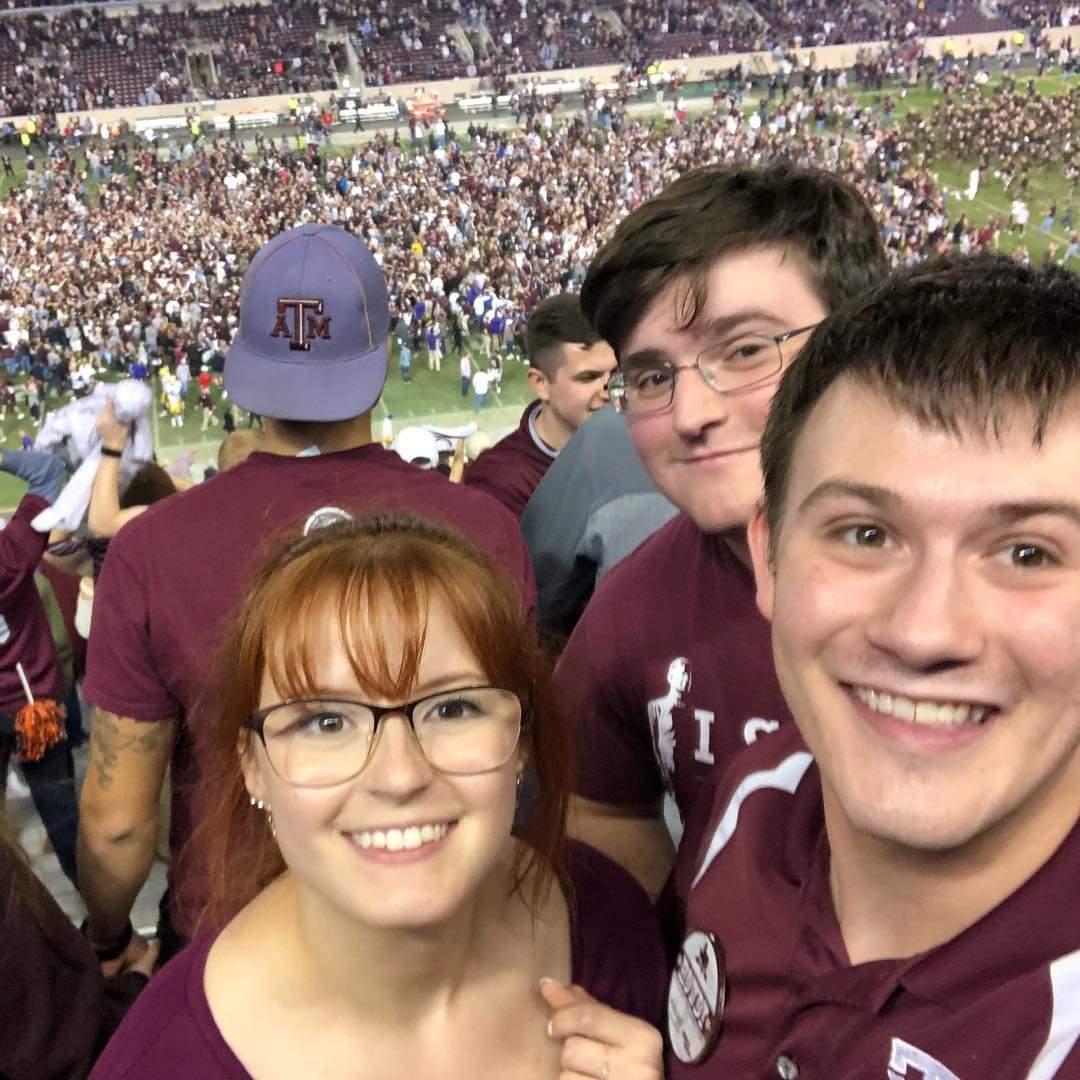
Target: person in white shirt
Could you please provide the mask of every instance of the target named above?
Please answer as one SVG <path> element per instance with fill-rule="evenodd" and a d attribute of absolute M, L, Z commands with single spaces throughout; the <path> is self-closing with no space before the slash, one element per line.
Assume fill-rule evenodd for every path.
<path fill-rule="evenodd" d="M 472 360 L 471 355 L 467 350 L 463 350 L 460 357 L 459 368 L 461 380 L 461 394 L 463 398 L 467 397 L 471 383 L 472 373 Z"/>
<path fill-rule="evenodd" d="M 478 412 L 482 408 L 488 407 L 489 401 L 488 394 L 490 377 L 487 371 L 479 369 L 472 375 L 472 386 L 474 394 L 474 411 Z"/>

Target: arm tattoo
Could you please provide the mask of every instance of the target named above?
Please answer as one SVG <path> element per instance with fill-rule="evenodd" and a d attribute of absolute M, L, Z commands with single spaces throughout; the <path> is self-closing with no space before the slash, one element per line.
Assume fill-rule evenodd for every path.
<path fill-rule="evenodd" d="M 107 789 L 111 787 L 120 755 L 124 753 L 145 754 L 158 753 L 171 739 L 171 724 L 150 722 L 136 724 L 138 732 L 124 731 L 119 717 L 113 713 L 99 709 L 94 711 L 91 735 L 91 771 L 98 786 Z M 125 718 L 122 725 L 129 726 L 134 722 Z"/>

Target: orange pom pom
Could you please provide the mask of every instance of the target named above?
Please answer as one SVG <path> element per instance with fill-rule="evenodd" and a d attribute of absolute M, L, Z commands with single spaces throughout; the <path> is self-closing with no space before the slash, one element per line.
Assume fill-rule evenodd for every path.
<path fill-rule="evenodd" d="M 15 715 L 15 728 L 17 739 L 19 761 L 39 761 L 47 750 L 65 738 L 64 714 L 60 706 L 54 701 L 47 699 L 39 699 L 22 707 Z"/>

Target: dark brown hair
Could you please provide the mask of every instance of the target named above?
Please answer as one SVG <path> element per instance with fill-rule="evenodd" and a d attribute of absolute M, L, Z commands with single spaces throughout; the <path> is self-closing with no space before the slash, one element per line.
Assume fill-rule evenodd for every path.
<path fill-rule="evenodd" d="M 1031 412 L 1033 444 L 1039 445 L 1052 418 L 1080 388 L 1080 279 L 1058 267 L 1027 268 L 1006 257 L 989 255 L 972 258 L 946 258 L 895 274 L 874 290 L 832 314 L 818 326 L 784 376 L 773 399 L 761 446 L 766 512 L 774 545 L 778 536 L 792 462 L 802 430 L 815 406 L 839 379 L 848 378 L 881 394 L 891 405 L 931 429 L 999 437 L 1019 410 Z"/>
<path fill-rule="evenodd" d="M 530 902 L 538 908 L 554 876 L 565 884 L 565 827 L 571 757 L 567 734 L 550 699 L 548 661 L 540 648 L 519 589 L 465 538 L 447 528 L 402 514 L 339 522 L 300 538 L 288 538 L 257 574 L 223 642 L 208 697 L 214 716 L 212 745 L 208 747 L 200 802 L 205 813 L 179 859 L 191 862 L 209 882 L 209 900 L 197 917 L 200 928 L 220 928 L 286 867 L 260 813 L 250 806 L 237 752 L 251 737 L 245 721 L 259 706 L 261 683 L 268 667 L 276 687 L 289 698 L 309 696 L 316 684 L 313 640 L 327 611 L 334 612 L 354 675 L 362 691 L 393 701 L 405 701 L 416 682 L 425 642 L 427 613 L 432 598 L 442 599 L 491 684 L 513 691 L 524 704 L 522 744 L 537 775 L 539 796 L 520 838 L 524 840 L 515 869 L 515 889 L 532 879 Z M 388 605 L 402 623 L 405 645 L 401 652 L 366 631 Z"/>
<path fill-rule="evenodd" d="M 537 305 L 530 314 L 526 328 L 526 348 L 529 364 L 541 371 L 549 378 L 553 378 L 557 373 L 560 363 L 558 350 L 565 343 L 591 346 L 601 337 L 582 311 L 580 299 L 576 294 L 560 293 L 546 298 Z"/>
<path fill-rule="evenodd" d="M 625 218 L 591 263 L 582 288 L 581 305 L 585 314 L 618 356 L 651 302 L 672 282 L 685 282 L 685 293 L 678 303 L 683 326 L 690 326 L 706 304 L 708 272 L 719 256 L 765 244 L 782 245 L 803 259 L 820 299 L 830 309 L 867 289 L 887 270 L 879 227 L 864 199 L 851 184 L 824 170 L 781 162 L 759 167 L 742 164 L 708 166 L 688 172 Z"/>
<path fill-rule="evenodd" d="M 154 462 L 147 462 L 137 471 L 119 497 L 119 509 L 150 505 L 177 492 L 172 477 L 161 466 Z"/>

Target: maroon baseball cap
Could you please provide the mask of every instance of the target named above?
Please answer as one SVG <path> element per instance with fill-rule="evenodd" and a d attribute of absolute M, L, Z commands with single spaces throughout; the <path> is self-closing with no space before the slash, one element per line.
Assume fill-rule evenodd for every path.
<path fill-rule="evenodd" d="M 245 274 L 240 295 L 238 333 L 227 354 L 223 377 L 226 391 L 242 408 L 274 419 L 329 422 L 352 418 L 370 410 L 381 395 L 388 368 L 389 303 L 384 274 L 363 242 L 339 226 L 306 224 L 280 234 L 256 253 Z"/>

